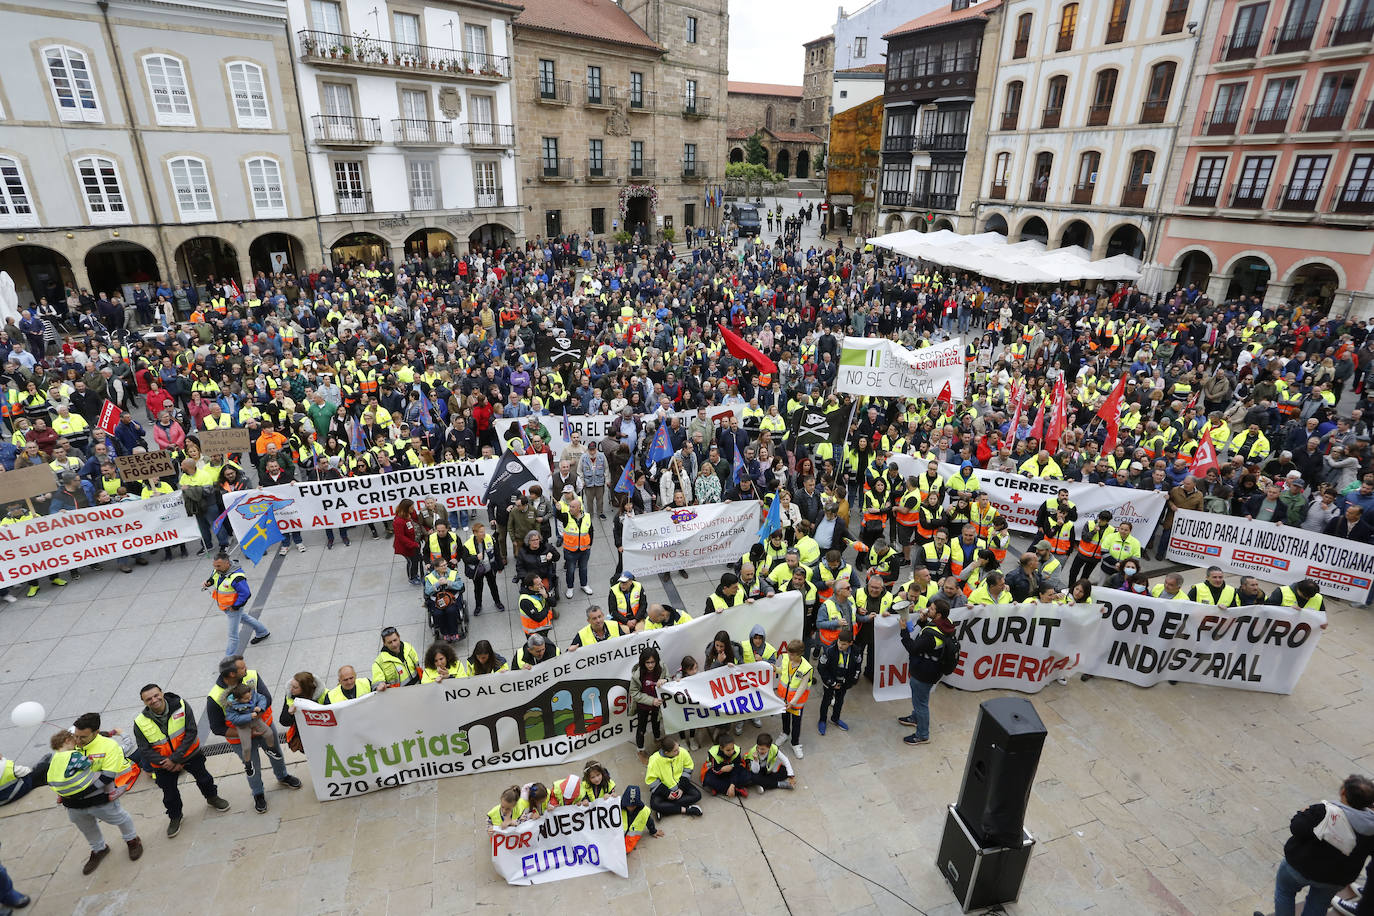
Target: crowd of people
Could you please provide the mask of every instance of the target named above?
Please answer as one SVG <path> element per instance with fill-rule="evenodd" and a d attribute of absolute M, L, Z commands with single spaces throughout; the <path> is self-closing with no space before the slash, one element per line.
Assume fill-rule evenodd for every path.
<path fill-rule="evenodd" d="M 1219 512 L 1366 541 L 1374 526 L 1374 478 L 1367 383 L 1374 368 L 1374 322 L 1329 315 L 1313 300 L 1266 308 L 1254 295 L 1213 302 L 1188 285 L 1152 297 L 1128 285 L 1027 290 L 948 273 L 875 250 L 801 247 L 798 220 L 783 243 L 709 237 L 686 252 L 574 236 L 446 257 L 346 264 L 302 273 L 143 290 L 139 303 L 73 290 L 60 310 L 44 299 L 0 333 L 6 471 L 45 462 L 58 474 L 56 493 L 10 504 L 3 524 L 77 507 L 180 491 L 200 530 L 199 554 L 230 547 L 233 533 L 218 521 L 235 493 L 249 487 L 379 474 L 513 452 L 547 456 L 552 483 L 478 512 L 447 512 L 437 500 L 397 505 L 393 520 L 367 525 L 371 539 L 387 536 L 429 605 L 438 638 L 421 652 L 388 627 L 368 678 L 345 666 L 331 689 L 307 671 L 293 677 L 276 721 L 290 727 L 296 698 L 332 702 L 395 686 L 530 667 L 593 642 L 680 622 L 789 590 L 804 596 L 806 628 L 777 647 L 715 639 L 700 665 L 772 660 L 788 709 L 779 731 L 742 748 L 731 734 L 663 736 L 654 689 L 671 668 L 690 674 L 698 660 L 640 658 L 633 693 L 636 740 L 646 765 L 647 800 L 632 785 L 622 798 L 659 816 L 697 813 L 690 749 L 707 749 L 702 784 L 730 796 L 792 784 L 793 766 L 780 744 L 802 759 L 801 720 L 814 681 L 823 686 L 816 731 L 843 728 L 844 691 L 872 672 L 874 617 L 914 613 L 921 625 L 901 630 L 913 663 L 909 745 L 929 741 L 929 688 L 939 680 L 951 609 L 963 604 L 1090 601 L 1095 589 L 1117 588 L 1225 605 L 1264 603 L 1321 608 L 1320 590 L 1309 580 L 1268 592 L 1248 576 L 1230 584 L 1219 568 L 1187 591 L 1177 573 L 1152 582 L 1141 560 L 1163 554 L 1176 510 Z M 588 557 L 619 552 L 625 518 L 661 508 L 778 497 L 780 527 L 732 566 L 700 610 L 655 603 L 618 562 L 606 598 L 567 647 L 552 637 L 560 595 L 591 594 Z M 838 394 L 833 388 L 844 336 L 885 336 L 915 350 L 960 334 L 966 346 L 967 395 L 951 402 Z M 979 487 L 985 469 L 1165 492 L 1169 508 L 1152 541 L 1106 513 L 1081 518 L 1066 489 L 1043 506 L 1029 550 L 1013 551 L 1008 522 Z M 293 784 L 272 742 L 272 696 L 241 660 L 234 619 L 227 654 L 205 710 L 210 729 L 240 747 L 258 810 L 267 810 L 256 751 L 261 747 L 280 782 Z M 513 573 L 524 640 L 503 655 L 485 639 L 460 652 L 467 602 L 452 599 L 471 582 L 475 614 L 506 611 L 498 576 Z M 608 772 L 587 770 L 579 787 L 515 786 L 490 813 L 493 825 L 615 791 Z M 139 745 L 168 802 L 169 834 L 180 827 L 177 748 L 195 744 L 193 719 L 182 703 L 181 745 L 163 729 Z M 120 479 L 114 456 L 167 449 L 179 473 L 149 482 Z M 216 600 L 227 614 L 241 613 L 246 599 L 228 555 L 216 561 Z M 539 337 L 554 334 L 583 342 L 585 357 L 551 366 L 537 359 Z M 848 417 L 843 435 L 816 441 L 797 434 L 802 411 Z M 206 455 L 199 434 L 229 427 L 248 430 L 244 454 Z M 590 415 L 616 418 L 600 442 L 561 435 L 560 420 Z M 1042 419 L 1062 382 L 1068 403 L 1066 428 L 1051 437 Z M 1119 421 L 1112 430 L 1097 411 L 1124 378 Z M 1190 472 L 1201 443 L 1214 446 L 1220 460 L 1201 477 Z M 112 435 L 94 429 L 106 401 L 122 409 Z M 718 324 L 741 335 L 763 359 L 725 345 Z M 656 429 L 666 422 L 672 456 L 649 456 Z M 51 767 L 0 782 L 0 800 L 25 778 L 53 780 Z M 350 547 L 356 530 L 325 531 L 325 548 Z M 147 718 L 167 723 L 152 698 L 177 699 L 149 684 Z M 922 473 L 904 476 L 891 456 L 915 458 Z M 124 573 L 151 556 L 119 558 Z M 90 838 L 99 831 L 84 813 L 77 821 Z M 296 532 L 279 549 L 309 546 Z M 192 770 L 211 805 L 219 796 Z M 47 579 L 59 587 L 80 568 Z"/>

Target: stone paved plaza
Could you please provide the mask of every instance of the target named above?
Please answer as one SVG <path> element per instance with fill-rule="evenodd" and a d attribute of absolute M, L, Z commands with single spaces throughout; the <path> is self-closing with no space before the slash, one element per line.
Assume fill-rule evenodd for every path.
<path fill-rule="evenodd" d="M 668 819 L 664 839 L 646 840 L 631 858 L 630 878 L 582 878 L 528 889 L 504 886 L 489 865 L 481 816 L 512 781 L 560 778 L 571 765 L 443 779 L 326 805 L 315 800 L 303 758 L 288 753 L 291 770 L 308 784 L 298 793 L 268 783 L 269 814 L 256 814 L 239 764 L 228 754 L 209 758 L 231 810 L 213 814 L 186 782 L 187 820 L 179 837 L 167 841 L 159 793 L 146 777 L 125 800 L 148 847 L 141 861 L 131 864 L 115 838 L 114 854 L 89 878 L 80 874 L 88 849 L 46 788 L 0 810 L 0 857 L 38 914 L 186 912 L 187 905 L 272 913 L 587 912 L 594 901 L 616 913 L 958 913 L 958 907 L 933 865 L 946 805 L 956 797 L 977 704 L 998 693 L 935 692 L 932 743 L 915 749 L 901 743 L 903 703 L 874 704 L 864 684 L 850 695 L 845 715 L 852 731 L 815 734 L 816 690 L 807 713 L 798 792 L 772 792 L 739 805 L 707 797 L 702 820 Z M 1246 914 L 1267 904 L 1289 817 L 1296 808 L 1333 794 L 1342 776 L 1371 770 L 1369 693 L 1374 672 L 1374 626 L 1365 610 L 1334 605 L 1328 632 L 1292 697 L 1181 685 L 1143 689 L 1104 679 L 1049 686 L 1033 700 L 1049 731 L 1027 822 L 1038 840 L 1020 902 L 1006 908 L 1012 914 Z M 152 680 L 190 700 L 199 715 L 225 641 L 224 622 L 200 588 L 209 563 L 181 558 L 120 574 L 111 568 L 0 609 L 0 753 L 31 764 L 42 754 L 48 731 L 11 728 L 8 712 L 18 701 L 37 700 L 63 725 L 87 709 L 104 711 L 107 725 L 130 729 L 141 685 Z M 248 656 L 277 699 L 292 673 L 306 668 L 330 682 L 340 664 L 371 665 L 382 624 L 394 624 L 417 646 L 426 642 L 423 610 L 388 542 L 363 534 L 351 547 L 325 551 L 322 535 L 307 536 L 308 550 L 247 569 L 257 594 L 252 605 L 274 634 Z M 566 646 L 590 601 L 605 602 L 611 528 L 598 522 L 593 596 L 564 600 L 556 637 Z M 516 614 L 487 611 L 472 629 L 507 655 L 520 630 Z M 718 571 L 696 570 L 670 581 L 691 613 L 698 613 Z M 628 743 L 603 759 L 620 785 L 642 781 L 643 771 Z M 663 580 L 649 578 L 650 600 L 665 600 Z"/>

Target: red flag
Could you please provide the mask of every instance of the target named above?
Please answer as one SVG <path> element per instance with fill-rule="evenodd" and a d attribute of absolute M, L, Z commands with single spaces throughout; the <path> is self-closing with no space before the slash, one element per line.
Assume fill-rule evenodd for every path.
<path fill-rule="evenodd" d="M 1045 438 L 1045 447 L 1052 452 L 1056 450 L 1059 442 L 1067 427 L 1067 391 L 1063 375 L 1061 374 L 1056 384 L 1050 422 Z"/>
<path fill-rule="evenodd" d="M 731 355 L 737 358 L 747 360 L 753 364 L 762 372 L 776 375 L 778 371 L 776 363 L 723 324 L 718 323 L 718 328 L 721 333 L 728 351 Z"/>
<path fill-rule="evenodd" d="M 236 281 L 231 278 L 229 281 L 235 299 L 241 299 L 242 295 L 241 291 Z"/>
<path fill-rule="evenodd" d="M 1045 406 L 1042 400 L 1039 406 L 1036 415 L 1029 432 L 1029 437 L 1036 439 L 1038 441 L 1042 440 L 1044 435 L 1045 410 Z"/>
<path fill-rule="evenodd" d="M 1019 385 L 1013 384 L 1011 394 L 1013 411 L 1009 425 L 1008 440 L 1014 442 L 1018 437 L 1018 431 L 1023 411 L 1023 390 Z"/>
<path fill-rule="evenodd" d="M 943 386 L 936 400 L 945 404 L 945 410 L 946 416 L 952 416 L 954 412 L 952 401 L 952 389 L 950 381 L 946 381 Z"/>
<path fill-rule="evenodd" d="M 1214 469 L 1220 470 L 1220 465 L 1214 443 L 1209 432 L 1201 436 L 1201 441 L 1195 453 L 1190 469 L 1190 475 L 1199 478 L 1205 477 L 1207 470 Z"/>
<path fill-rule="evenodd" d="M 103 404 L 96 427 L 107 434 L 107 436 L 113 437 L 121 416 L 120 408 L 107 399 Z"/>
<path fill-rule="evenodd" d="M 1104 455 L 1114 450 L 1118 439 L 1121 402 L 1124 397 L 1125 384 L 1129 373 L 1123 371 L 1122 375 L 1106 399 L 1097 411 L 1097 416 L 1103 420 L 1106 426 L 1108 434 L 1101 451 Z"/>

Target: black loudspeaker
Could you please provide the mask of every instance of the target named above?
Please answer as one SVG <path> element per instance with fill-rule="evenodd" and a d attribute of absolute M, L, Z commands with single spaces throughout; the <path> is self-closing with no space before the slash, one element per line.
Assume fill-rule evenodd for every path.
<path fill-rule="evenodd" d="M 962 784 L 956 806 L 959 816 L 981 847 L 1018 847 L 1022 844 L 1025 814 L 1047 731 L 1030 701 L 1019 697 L 1003 697 L 982 702 L 975 726 Z"/>

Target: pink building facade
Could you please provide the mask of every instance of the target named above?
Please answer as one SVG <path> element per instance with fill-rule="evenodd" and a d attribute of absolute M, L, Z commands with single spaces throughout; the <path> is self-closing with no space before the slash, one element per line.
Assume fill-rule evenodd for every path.
<path fill-rule="evenodd" d="M 1334 314 L 1374 315 L 1374 97 L 1374 0 L 1223 0 L 1209 4 L 1202 22 L 1198 59 L 1164 191 L 1162 228 L 1153 266 L 1153 287 L 1194 283 L 1215 300 L 1242 295 L 1261 295 L 1266 306 L 1309 301 L 1330 305 Z"/>

